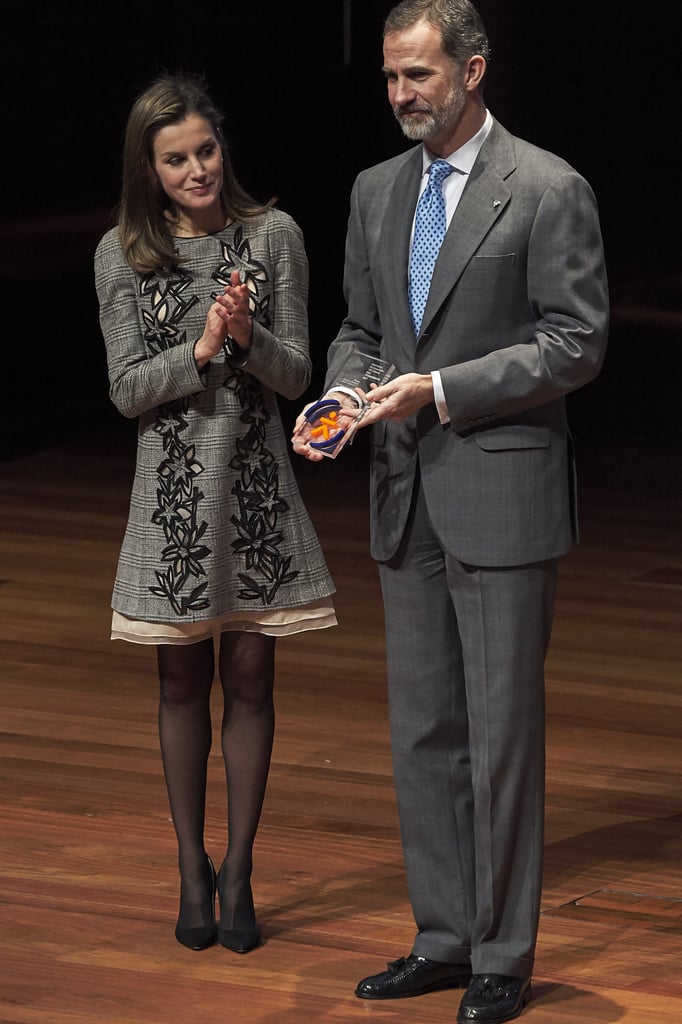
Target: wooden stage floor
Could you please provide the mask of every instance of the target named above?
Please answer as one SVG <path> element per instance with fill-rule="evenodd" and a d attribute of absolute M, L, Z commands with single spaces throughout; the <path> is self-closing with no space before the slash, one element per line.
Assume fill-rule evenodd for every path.
<path fill-rule="evenodd" d="M 367 553 L 366 469 L 361 448 L 342 461 L 311 466 L 297 460 L 297 472 L 337 584 L 338 628 L 280 640 L 276 689 L 277 729 L 270 783 L 255 853 L 254 894 L 266 944 L 242 958 L 217 947 L 201 953 L 188 952 L 173 939 L 177 902 L 176 849 L 167 807 L 156 734 L 156 682 L 153 650 L 108 640 L 109 598 L 132 474 L 131 434 L 110 432 L 0 462 L 0 716 L 0 1024 L 202 1024 L 207 1021 L 241 1024 L 355 1024 L 453 1024 L 460 995 L 448 991 L 385 1004 L 355 999 L 355 983 L 410 949 L 413 929 L 406 893 L 394 803 L 386 713 L 381 605 L 376 570 Z M 533 998 L 523 1018 L 530 1024 L 648 1024 L 682 1020 L 682 695 L 682 504 L 677 467 L 653 445 L 595 452 L 583 441 L 581 545 L 563 562 L 554 634 L 548 661 L 548 786 L 545 885 Z M 217 740 L 211 758 L 208 809 L 208 849 L 219 859 L 226 840 L 222 767 Z"/>

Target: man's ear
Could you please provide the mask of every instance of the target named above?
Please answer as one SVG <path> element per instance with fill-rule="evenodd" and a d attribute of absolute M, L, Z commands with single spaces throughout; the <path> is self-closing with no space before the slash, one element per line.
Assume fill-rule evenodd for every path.
<path fill-rule="evenodd" d="M 480 86 L 486 71 L 487 65 L 485 58 L 481 55 L 476 54 L 469 58 L 467 65 L 465 76 L 465 85 L 470 91 Z"/>

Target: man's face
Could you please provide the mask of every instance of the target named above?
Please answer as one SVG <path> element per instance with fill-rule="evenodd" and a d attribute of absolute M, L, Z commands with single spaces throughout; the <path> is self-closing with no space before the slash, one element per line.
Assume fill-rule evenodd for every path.
<path fill-rule="evenodd" d="M 442 50 L 440 32 L 422 19 L 406 30 L 389 34 L 384 39 L 384 71 L 387 81 L 389 102 L 405 136 L 414 141 L 422 141 L 452 134 L 466 105 L 467 94 L 464 85 L 464 74 Z"/>

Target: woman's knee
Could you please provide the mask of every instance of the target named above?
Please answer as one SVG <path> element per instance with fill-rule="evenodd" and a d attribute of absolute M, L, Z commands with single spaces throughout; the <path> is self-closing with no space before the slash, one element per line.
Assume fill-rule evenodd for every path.
<path fill-rule="evenodd" d="M 161 701 L 168 706 L 178 706 L 206 699 L 210 693 L 214 672 L 214 663 L 212 641 L 205 641 L 199 644 L 187 645 L 160 645 L 157 650 L 157 656 Z"/>
<path fill-rule="evenodd" d="M 226 697 L 257 708 L 268 702 L 272 696 L 274 680 L 274 637 L 259 634 L 243 632 L 223 634 L 220 659 L 220 681 Z"/>

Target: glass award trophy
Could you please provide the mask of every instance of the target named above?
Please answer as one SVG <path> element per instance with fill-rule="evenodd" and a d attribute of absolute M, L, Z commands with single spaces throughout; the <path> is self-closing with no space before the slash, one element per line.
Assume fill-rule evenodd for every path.
<path fill-rule="evenodd" d="M 336 458 L 345 445 L 351 442 L 369 406 L 365 397 L 374 385 L 379 386 L 390 380 L 395 373 L 395 367 L 383 360 L 366 355 L 350 345 L 342 364 L 338 367 L 333 382 L 328 385 L 325 395 L 306 410 L 304 422 L 297 432 L 310 446 L 330 458 Z"/>

